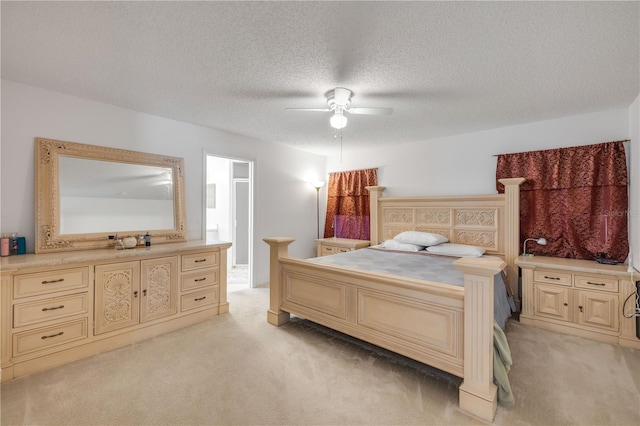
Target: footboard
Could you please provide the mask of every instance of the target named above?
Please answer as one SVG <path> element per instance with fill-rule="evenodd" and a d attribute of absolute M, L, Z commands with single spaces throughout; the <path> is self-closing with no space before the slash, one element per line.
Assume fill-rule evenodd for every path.
<path fill-rule="evenodd" d="M 288 321 L 291 313 L 456 375 L 465 379 L 460 388 L 460 408 L 488 420 L 493 420 L 497 404 L 496 387 L 493 383 L 493 276 L 507 264 L 498 258 L 460 259 L 453 263 L 465 274 L 465 288 L 444 284 L 394 276 L 317 263 L 288 257 L 288 245 L 294 240 L 289 238 L 268 238 L 264 240 L 271 246 L 270 283 L 270 308 L 268 312 L 268 323 L 280 325 Z"/>

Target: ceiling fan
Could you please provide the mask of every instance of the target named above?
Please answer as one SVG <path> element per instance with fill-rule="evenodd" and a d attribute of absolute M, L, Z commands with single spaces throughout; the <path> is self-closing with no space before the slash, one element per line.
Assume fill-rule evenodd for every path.
<path fill-rule="evenodd" d="M 344 113 L 367 115 L 389 115 L 393 113 L 393 108 L 363 107 L 351 107 L 351 98 L 352 92 L 348 89 L 340 87 L 335 88 L 326 93 L 328 108 L 285 108 L 293 110 L 318 112 L 334 112 L 330 119 L 330 124 L 333 128 L 340 129 L 344 128 L 347 123 L 347 118 Z"/>

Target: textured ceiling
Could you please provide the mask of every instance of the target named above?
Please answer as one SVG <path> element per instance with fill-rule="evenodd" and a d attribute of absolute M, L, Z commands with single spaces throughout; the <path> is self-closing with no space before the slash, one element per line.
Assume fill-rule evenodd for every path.
<path fill-rule="evenodd" d="M 337 154 L 336 131 L 328 125 L 330 113 L 290 111 L 291 107 L 326 108 L 325 93 L 338 85 L 353 90 L 352 107 L 393 107 L 393 116 L 350 116 L 342 137 L 349 148 L 395 144 L 629 106 L 640 92 L 639 79 L 639 2 L 5 2 L 1 4 L 2 78 L 182 121 L 198 124 L 326 155 Z"/>

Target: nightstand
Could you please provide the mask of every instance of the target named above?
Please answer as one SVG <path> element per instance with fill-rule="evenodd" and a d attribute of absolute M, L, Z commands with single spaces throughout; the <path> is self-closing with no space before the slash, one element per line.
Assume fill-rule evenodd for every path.
<path fill-rule="evenodd" d="M 370 240 L 362 240 L 338 238 L 333 237 L 331 238 L 316 239 L 317 247 L 317 257 L 319 257 L 333 254 L 352 251 L 370 246 Z"/>
<path fill-rule="evenodd" d="M 635 291 L 635 280 L 627 270 L 627 265 L 602 265 L 594 261 L 536 256 L 526 257 L 520 256 L 515 262 L 522 270 L 522 311 L 520 315 L 520 322 L 538 327 L 610 343 L 640 348 L 640 340 L 636 336 L 636 317 L 626 318 L 624 313 L 635 306 L 635 299 L 633 295 L 627 302 L 623 313 L 623 307 L 628 296 Z"/>

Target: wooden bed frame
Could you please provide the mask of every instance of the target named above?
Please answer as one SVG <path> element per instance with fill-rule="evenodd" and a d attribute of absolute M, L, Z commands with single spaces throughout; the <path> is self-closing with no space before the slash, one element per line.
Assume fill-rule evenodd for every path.
<path fill-rule="evenodd" d="M 461 409 L 486 420 L 493 420 L 497 406 L 497 388 L 493 381 L 493 332 L 494 274 L 506 269 L 509 285 L 517 296 L 518 271 L 515 262 L 519 247 L 519 187 L 524 178 L 500 179 L 505 186 L 505 193 L 489 195 L 381 198 L 384 187 L 369 187 L 370 201 L 371 244 L 375 245 L 406 230 L 434 232 L 447 236 L 451 242 L 481 246 L 487 250 L 487 256 L 480 258 L 460 258 L 453 265 L 464 273 L 464 287 L 322 264 L 288 257 L 288 246 L 295 240 L 283 237 L 265 238 L 265 242 L 270 245 L 270 308 L 267 315 L 268 322 L 277 326 L 286 323 L 293 314 L 393 351 L 463 378 L 459 391 L 459 404 Z"/>

